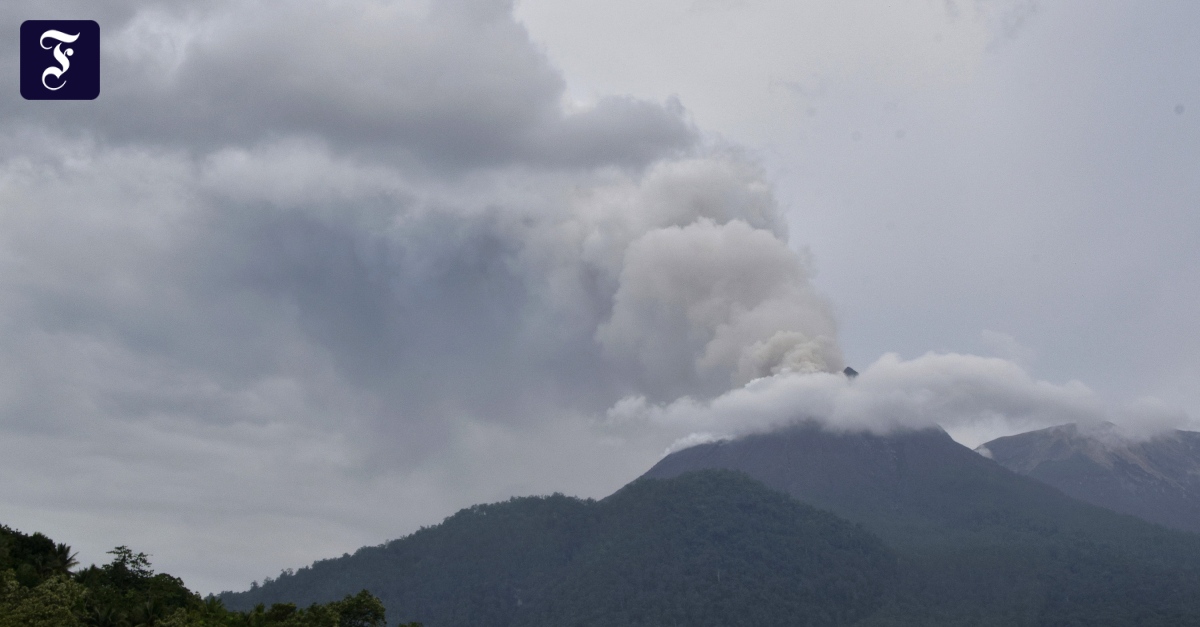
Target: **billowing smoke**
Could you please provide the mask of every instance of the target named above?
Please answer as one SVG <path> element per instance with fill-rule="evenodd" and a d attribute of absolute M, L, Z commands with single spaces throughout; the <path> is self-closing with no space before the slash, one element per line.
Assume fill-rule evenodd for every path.
<path fill-rule="evenodd" d="M 75 387 L 97 411 L 126 419 L 166 413 L 206 422 L 296 420 L 335 412 L 346 426 L 402 436 L 416 456 L 430 448 L 424 438 L 453 439 L 447 417 L 516 423 L 558 413 L 600 411 L 630 392 L 665 402 L 686 394 L 703 398 L 767 373 L 834 371 L 841 367 L 830 308 L 813 289 L 804 256 L 789 248 L 781 214 L 760 169 L 742 155 L 709 145 L 688 122 L 680 105 L 608 99 L 568 112 L 561 106 L 562 81 L 513 20 L 508 2 L 474 1 L 443 3 L 366 3 L 361 6 L 228 3 L 182 14 L 151 7 L 106 26 L 111 54 L 104 99 L 75 111 L 9 102 L 4 171 L 7 302 L 15 324 L 49 332 L 67 353 L 96 342 L 138 364 L 162 359 L 155 378 L 182 378 L 149 394 L 109 382 Z M 239 406 L 247 391 L 267 384 L 303 390 L 311 406 L 276 417 L 265 405 Z M 46 347 L 10 346 L 10 357 L 43 362 Z M 43 422 L 49 401 L 26 400 L 30 423 Z"/>
<path fill-rule="evenodd" d="M 1 12 L 99 19 L 105 46 L 103 95 L 92 102 L 31 103 L 11 90 L 0 94 L 0 455 L 0 497 L 15 524 L 69 538 L 93 561 L 116 543 L 144 548 L 202 588 L 227 578 L 236 554 L 294 566 L 412 529 L 474 502 L 551 489 L 602 495 L 651 460 L 658 440 L 624 441 L 595 426 L 607 409 L 632 394 L 656 403 L 711 398 L 765 374 L 834 372 L 842 367 L 831 309 L 813 287 L 806 255 L 790 246 L 779 205 L 755 160 L 704 136 L 678 101 L 649 102 L 619 97 L 567 104 L 562 79 L 502 1 L 261 3 L 236 0 L 222 3 L 9 3 Z"/>
<path fill-rule="evenodd" d="M 675 382 L 686 382 L 698 375 L 708 390 L 718 390 L 766 375 L 784 372 L 824 372 L 841 368 L 834 340 L 834 326 L 824 301 L 811 289 L 802 260 L 772 233 L 737 221 L 722 225 L 703 219 L 686 226 L 658 230 L 641 235 L 626 251 L 611 316 L 597 331 L 597 338 L 608 354 L 627 360 L 652 388 L 665 388 L 671 397 L 687 391 Z"/>
<path fill-rule="evenodd" d="M 1077 380 L 1060 385 L 1034 379 L 1019 365 L 1006 359 L 957 354 L 932 353 L 907 361 L 894 354 L 885 354 L 852 379 L 839 374 L 784 373 L 758 379 L 711 400 L 680 399 L 667 404 L 654 404 L 641 397 L 627 397 L 608 411 L 609 426 L 619 431 L 671 431 L 679 438 L 668 450 L 710 439 L 766 431 L 802 420 L 814 420 L 833 430 L 864 430 L 885 434 L 899 429 L 942 427 L 961 440 L 975 445 L 992 436 L 1068 423 L 1091 427 L 1113 424 L 1116 433 L 1131 439 L 1146 439 L 1166 430 L 1184 426 L 1188 419 L 1183 412 L 1153 399 L 1142 399 L 1128 405 L 1114 405 Z"/>

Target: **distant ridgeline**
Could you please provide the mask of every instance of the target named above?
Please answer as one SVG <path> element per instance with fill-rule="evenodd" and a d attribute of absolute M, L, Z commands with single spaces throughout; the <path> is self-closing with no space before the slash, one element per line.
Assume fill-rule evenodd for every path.
<path fill-rule="evenodd" d="M 1009 469 L 1048 484 L 1075 498 L 1172 528 L 1200 533 L 1200 432 L 1172 430 L 1144 440 L 1133 440 L 1121 436 L 1112 424 L 1084 427 L 1068 424 L 993 440 L 975 449 Z"/>
<path fill-rule="evenodd" d="M 468 509 L 405 538 L 288 573 L 246 592 L 220 595 L 231 609 L 283 601 L 301 604 L 332 601 L 356 590 L 369 589 L 389 608 L 431 626 L 543 627 L 852 625 L 856 626 L 1069 625 L 1137 626 L 1200 625 L 1200 536 L 1166 529 L 1069 498 L 1053 488 L 1010 471 L 960 445 L 938 429 L 885 435 L 830 433 L 806 424 L 773 433 L 701 445 L 668 455 L 642 478 L 599 502 L 556 496 L 523 498 Z"/>
<path fill-rule="evenodd" d="M 109 553 L 115 556 L 110 564 L 72 571 L 77 562 L 69 546 L 55 543 L 40 532 L 29 535 L 0 525 L 0 627 L 361 627 L 385 627 L 385 613 L 382 603 L 366 591 L 335 601 L 299 609 L 294 604 L 279 604 L 267 609 L 260 606 L 244 612 L 229 611 L 214 596 L 204 600 L 186 588 L 178 577 L 153 573 L 146 555 L 120 546 Z"/>

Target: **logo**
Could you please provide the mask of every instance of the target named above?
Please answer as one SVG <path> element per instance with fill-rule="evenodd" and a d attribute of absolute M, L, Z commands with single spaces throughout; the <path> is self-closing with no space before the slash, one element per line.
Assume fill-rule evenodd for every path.
<path fill-rule="evenodd" d="M 20 31 L 20 92 L 26 100 L 90 100 L 98 97 L 100 89 L 100 28 L 94 20 L 31 20 L 22 23 Z"/>

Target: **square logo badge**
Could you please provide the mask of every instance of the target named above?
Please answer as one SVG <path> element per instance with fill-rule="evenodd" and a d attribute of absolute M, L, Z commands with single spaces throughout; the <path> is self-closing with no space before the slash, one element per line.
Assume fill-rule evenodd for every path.
<path fill-rule="evenodd" d="M 89 20 L 30 20 L 22 23 L 20 30 L 20 92 L 26 100 L 90 100 L 98 97 L 100 90 L 100 30 L 97 22 Z"/>

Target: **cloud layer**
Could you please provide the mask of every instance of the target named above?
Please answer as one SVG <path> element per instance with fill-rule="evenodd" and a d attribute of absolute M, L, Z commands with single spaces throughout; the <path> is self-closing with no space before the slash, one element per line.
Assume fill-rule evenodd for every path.
<path fill-rule="evenodd" d="M 1111 422 L 1125 438 L 1149 438 L 1165 430 L 1183 427 L 1189 419 L 1184 412 L 1149 397 L 1124 406 L 1110 402 L 1077 380 L 1059 384 L 1034 379 L 1021 366 L 1009 360 L 950 353 L 931 353 L 907 361 L 894 354 L 885 354 L 854 378 L 828 373 L 782 373 L 758 379 L 711 400 L 683 398 L 667 404 L 654 404 L 641 397 L 626 397 L 607 412 L 610 428 L 624 432 L 672 430 L 679 438 L 668 450 L 712 439 L 761 432 L 799 421 L 813 420 L 830 429 L 887 433 L 902 429 L 945 428 L 960 441 L 975 445 L 993 436 L 1069 423 L 1093 426 Z"/>
<path fill-rule="evenodd" d="M 280 1 L 136 5 L 134 12 L 113 7 L 75 8 L 75 19 L 98 12 L 104 27 L 104 97 L 92 102 L 45 108 L 8 93 L 0 103 L 11 124 L 42 124 L 122 142 L 148 142 L 200 151 L 291 136 L 318 138 L 346 151 L 405 162 L 410 167 L 458 169 L 519 163 L 552 168 L 609 165 L 639 167 L 665 155 L 687 150 L 696 138 L 678 103 L 664 106 L 622 97 L 608 97 L 583 110 L 565 111 L 560 103 L 564 81 L 511 16 L 511 3 L 499 0 L 323 2 L 297 4 Z"/>
<path fill-rule="evenodd" d="M 683 395 L 705 399 L 764 373 L 833 371 L 842 366 L 830 306 L 813 288 L 807 258 L 789 247 L 785 223 L 761 168 L 746 155 L 699 134 L 678 101 L 651 102 L 615 96 L 581 108 L 564 101 L 564 82 L 501 1 L 467 0 L 446 3 L 372 2 L 63 5 L 54 10 L 103 22 L 105 75 L 102 97 L 94 102 L 36 103 L 0 96 L 0 458 L 7 460 L 0 495 L 14 524 L 43 530 L 79 545 L 86 562 L 117 543 L 140 547 L 202 590 L 246 584 L 265 562 L 294 565 L 426 525 L 471 502 L 548 489 L 599 493 L 615 488 L 647 460 L 645 444 L 620 443 L 596 428 L 594 418 L 631 393 L 666 402 Z"/>

